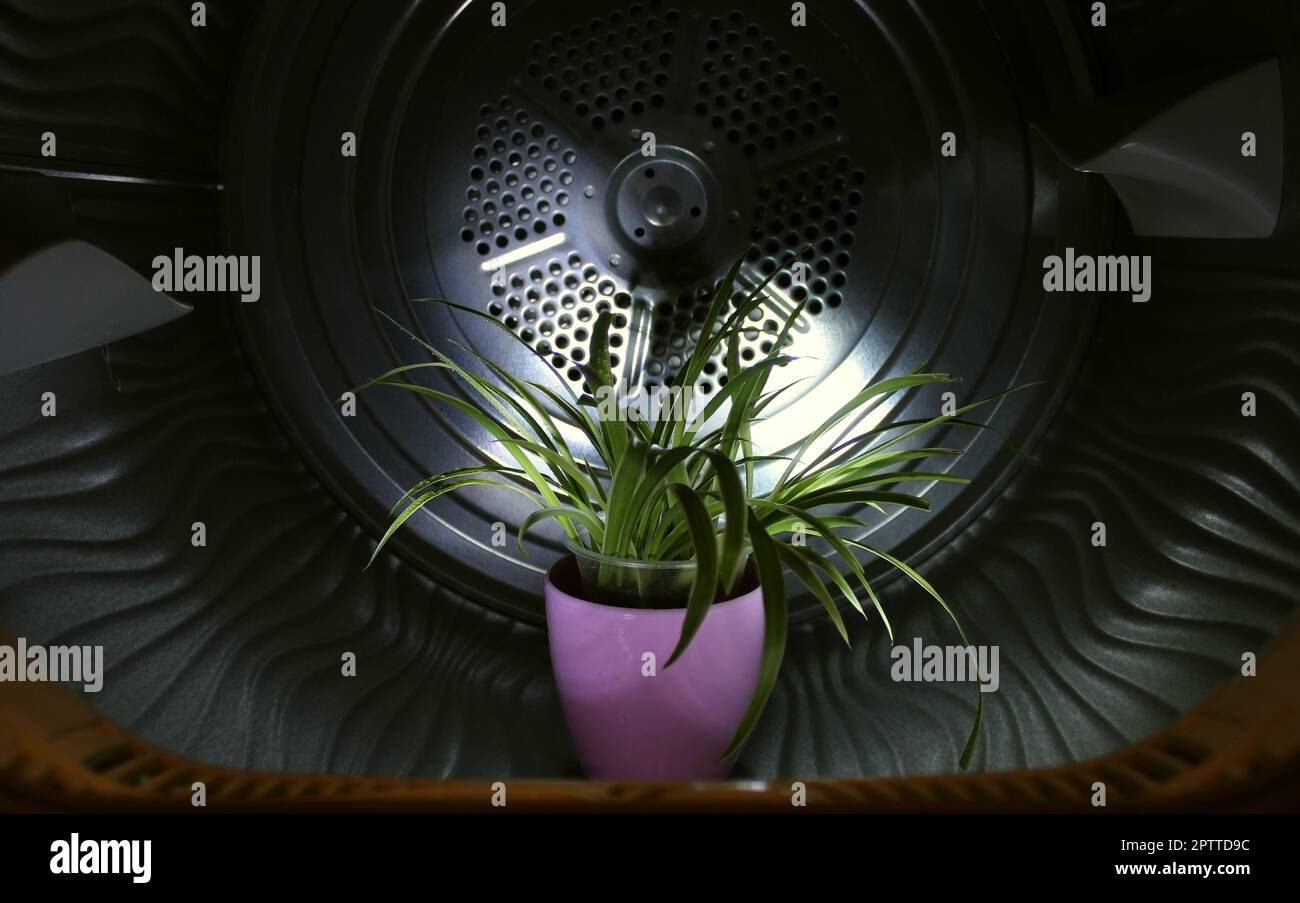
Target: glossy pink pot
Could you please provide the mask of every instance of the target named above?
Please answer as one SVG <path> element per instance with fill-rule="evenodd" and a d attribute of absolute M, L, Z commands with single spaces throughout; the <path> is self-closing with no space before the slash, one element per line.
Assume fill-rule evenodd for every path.
<path fill-rule="evenodd" d="M 735 756 L 720 760 L 748 705 L 758 680 L 764 631 L 761 590 L 756 589 L 732 600 L 714 604 L 686 652 L 669 668 L 664 667 L 679 638 L 685 609 L 654 610 L 612 607 L 583 600 L 577 565 L 572 556 L 560 560 L 547 576 L 545 596 L 550 652 L 562 706 L 582 767 L 589 778 L 608 780 L 722 780 L 731 772 Z"/>

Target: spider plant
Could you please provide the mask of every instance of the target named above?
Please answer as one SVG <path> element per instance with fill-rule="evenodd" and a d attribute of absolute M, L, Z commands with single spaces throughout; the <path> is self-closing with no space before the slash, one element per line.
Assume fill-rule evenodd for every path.
<path fill-rule="evenodd" d="M 722 355 L 726 384 L 699 411 L 655 421 L 609 416 L 598 400 L 620 387 L 611 362 L 610 340 L 616 314 L 606 309 L 594 323 L 581 394 L 553 369 L 554 385 L 520 379 L 481 352 L 450 342 L 485 368 L 482 375 L 410 334 L 432 359 L 394 369 L 357 389 L 385 386 L 416 393 L 463 413 L 494 438 L 508 463 L 486 463 L 437 474 L 414 485 L 394 507 L 392 522 L 376 547 L 375 556 L 410 517 L 440 496 L 471 486 L 493 486 L 523 495 L 537 507 L 520 526 L 518 542 L 540 521 L 555 521 L 572 546 L 612 557 L 645 561 L 694 560 L 680 638 L 666 666 L 683 655 L 715 600 L 731 598 L 751 553 L 762 591 L 766 633 L 758 685 L 723 757 L 737 750 L 752 731 L 776 682 L 786 644 L 787 603 L 783 574 L 788 569 L 820 603 L 846 645 L 851 640 L 833 592 L 864 617 L 873 608 L 893 642 L 892 627 L 857 555 L 881 558 L 932 597 L 954 622 L 964 644 L 969 645 L 960 623 L 939 592 L 917 571 L 889 551 L 854 538 L 868 532 L 859 510 L 881 515 L 898 508 L 929 509 L 925 497 L 901 490 L 907 484 L 966 481 L 923 463 L 960 454 L 957 448 L 918 446 L 916 438 L 945 424 L 980 426 L 961 417 L 990 398 L 929 419 L 891 422 L 857 432 L 852 427 L 895 396 L 920 387 L 953 381 L 947 374 L 914 372 L 868 384 L 804 437 L 789 456 L 755 455 L 751 429 L 786 389 L 768 390 L 772 372 L 796 360 L 788 353 L 790 332 L 803 312 L 802 303 L 786 316 L 768 354 L 746 366 L 740 366 L 739 337 L 752 328 L 749 313 L 773 302 L 769 276 L 739 303 L 731 302 L 742 262 L 735 263 L 713 294 L 699 337 L 676 379 L 676 386 L 695 387 L 708 361 Z M 470 390 L 464 397 L 412 381 L 417 371 L 443 371 Z M 458 303 L 430 300 L 496 325 L 551 367 L 551 363 L 500 321 Z M 781 471 L 772 488 L 758 492 L 754 468 L 767 465 Z M 960 762 L 966 768 L 977 738 L 982 713 L 982 698 Z M 588 460 L 567 441 L 564 426 L 578 432 L 597 460 Z M 825 543 L 825 552 L 784 537 L 813 534 Z"/>

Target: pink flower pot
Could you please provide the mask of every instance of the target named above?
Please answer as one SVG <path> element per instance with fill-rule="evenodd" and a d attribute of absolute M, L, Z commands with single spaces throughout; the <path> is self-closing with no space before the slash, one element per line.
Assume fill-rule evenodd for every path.
<path fill-rule="evenodd" d="M 577 562 L 571 555 L 558 562 L 546 577 L 545 598 L 551 658 L 564 714 L 584 772 L 592 779 L 693 781 L 726 779 L 736 757 L 721 758 L 750 701 L 758 679 L 764 634 L 762 592 L 756 588 L 735 599 L 714 604 L 685 653 L 669 668 L 665 666 L 680 637 L 685 609 L 637 609 L 614 607 L 583 600 Z"/>

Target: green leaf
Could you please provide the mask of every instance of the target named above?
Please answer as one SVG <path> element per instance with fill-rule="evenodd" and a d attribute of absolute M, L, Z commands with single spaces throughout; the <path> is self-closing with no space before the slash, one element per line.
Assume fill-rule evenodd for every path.
<path fill-rule="evenodd" d="M 1037 383 L 1030 383 L 1009 389 L 956 409 L 952 414 L 938 416 L 897 436 L 892 437 L 874 448 L 880 450 L 906 440 L 914 435 L 944 424 L 956 423 L 962 414 L 969 412 L 1013 393 L 1037 385 Z M 979 424 L 969 421 L 961 421 L 961 425 L 970 425 L 986 428 L 984 424 Z"/>
<path fill-rule="evenodd" d="M 834 583 L 849 604 L 865 618 L 866 614 L 856 594 L 840 572 L 829 562 L 824 559 L 822 555 L 807 547 L 790 544 L 790 548 L 806 558 L 809 563 L 822 572 Z"/>
<path fill-rule="evenodd" d="M 952 621 L 964 646 L 971 645 L 955 613 L 938 592 L 926 579 L 905 562 L 893 555 L 883 550 L 855 540 L 845 540 L 851 544 L 880 558 L 897 568 L 937 601 Z M 982 718 L 983 693 L 977 689 L 977 707 L 973 725 L 959 762 L 963 770 L 968 767 L 978 735 Z"/>
<path fill-rule="evenodd" d="M 367 568 L 373 563 L 394 533 L 412 516 L 430 502 L 447 493 L 468 486 L 499 486 L 517 491 L 521 488 L 504 481 L 473 477 L 450 482 L 417 497 L 392 522 L 377 544 L 366 566 Z"/>
<path fill-rule="evenodd" d="M 601 550 L 606 556 L 629 557 L 627 553 L 633 552 L 631 548 L 614 545 L 615 540 L 621 541 L 630 531 L 629 525 L 640 512 L 633 507 L 632 500 L 645 475 L 648 452 L 648 445 L 634 440 L 628 446 L 625 453 L 616 465 L 610 487 L 606 515 L 606 540 Z"/>
<path fill-rule="evenodd" d="M 606 311 L 599 315 L 593 328 L 590 346 L 590 370 L 598 382 L 592 388 L 614 386 L 614 377 L 612 371 L 609 345 L 610 333 L 613 322 L 612 312 Z"/>
<path fill-rule="evenodd" d="M 893 641 L 892 625 L 872 589 L 861 565 L 849 550 L 846 540 L 837 535 L 831 527 L 820 518 L 803 508 L 772 502 L 768 502 L 776 509 L 800 519 L 810 527 L 836 551 L 868 594 L 881 618 L 891 642 Z"/>
<path fill-rule="evenodd" d="M 764 639 L 757 684 L 743 717 L 726 749 L 719 758 L 724 759 L 737 752 L 751 734 L 775 685 L 783 660 L 787 638 L 787 612 L 783 572 L 779 552 L 756 514 L 750 509 L 748 513 L 748 531 L 759 576 L 764 608 Z"/>
<path fill-rule="evenodd" d="M 538 351 L 529 343 L 498 319 L 482 312 L 446 299 L 421 298 L 412 299 L 413 303 L 437 304 L 483 320 L 510 337 L 512 341 L 524 348 L 541 362 L 572 397 L 577 398 L 566 378 L 552 365 L 548 356 Z M 417 337 L 385 312 L 375 307 L 376 312 L 425 348 L 430 349 L 429 345 Z"/>
<path fill-rule="evenodd" d="M 486 474 L 495 474 L 507 477 L 528 479 L 524 471 L 496 464 L 490 464 L 467 467 L 438 474 L 421 481 L 409 489 L 390 507 L 388 514 L 391 518 L 403 503 L 440 482 L 444 482 L 466 476 L 476 476 Z"/>
<path fill-rule="evenodd" d="M 680 464 L 696 453 L 695 449 L 688 447 L 672 449 L 659 455 L 636 486 L 628 506 L 633 515 L 619 520 L 619 533 L 611 538 L 612 548 L 625 548 L 630 542 L 634 528 L 644 520 L 640 516 L 651 502 L 656 491 L 664 487 L 665 482 Z"/>
<path fill-rule="evenodd" d="M 693 489 L 676 483 L 670 488 L 687 522 L 695 547 L 697 564 L 679 640 L 665 667 L 669 667 L 684 653 L 703 622 L 715 598 L 718 579 L 718 553 L 716 537 L 707 509 Z"/>
<path fill-rule="evenodd" d="M 403 383 L 379 383 L 435 398 L 469 416 L 504 445 L 533 482 L 539 492 L 549 505 L 559 505 L 559 500 L 549 481 L 535 466 L 526 453 L 510 444 L 511 440 L 519 440 L 523 438 L 500 423 L 476 406 L 445 392 L 426 387 Z M 578 537 L 571 524 L 562 523 L 569 537 L 576 541 Z"/>
<path fill-rule="evenodd" d="M 787 566 L 820 603 L 831 619 L 846 645 L 852 648 L 846 627 L 836 605 L 808 562 L 799 553 L 795 547 L 774 541 L 774 546 Z M 813 553 L 813 558 L 820 562 L 820 558 Z"/>
<path fill-rule="evenodd" d="M 851 415 L 865 416 L 886 398 L 903 390 L 933 383 L 951 382 L 953 378 L 944 374 L 910 374 L 906 376 L 888 378 L 866 387 L 841 407 L 824 423 L 802 440 L 799 451 L 793 456 L 800 461 L 815 442 Z M 786 483 L 795 468 L 792 463 L 777 482 L 778 489 Z"/>
<path fill-rule="evenodd" d="M 743 551 L 746 533 L 747 507 L 745 490 L 735 464 L 727 456 L 716 451 L 704 450 L 703 454 L 709 459 L 722 503 L 724 522 L 719 566 L 723 592 L 730 595 L 743 569 Z"/>
<path fill-rule="evenodd" d="M 881 490 L 871 491 L 838 490 L 832 488 L 806 496 L 797 496 L 796 500 L 800 506 L 807 508 L 836 505 L 873 504 L 892 504 L 922 510 L 929 510 L 932 504 L 926 499 L 908 494 Z"/>
<path fill-rule="evenodd" d="M 751 311 L 762 307 L 767 298 L 761 297 L 770 284 L 779 274 L 801 258 L 805 258 L 812 249 L 812 245 L 807 245 L 797 252 L 791 252 L 784 257 L 781 264 L 769 274 L 750 292 L 745 302 L 738 306 L 737 310 L 732 313 L 724 324 L 724 332 L 734 328 L 745 320 Z"/>
<path fill-rule="evenodd" d="M 571 492 L 575 498 L 600 502 L 605 497 L 598 483 L 578 467 L 576 462 L 565 453 L 559 452 L 530 441 L 519 439 L 501 440 L 503 444 L 526 451 L 541 458 L 558 473 L 568 477 L 577 491 Z"/>
<path fill-rule="evenodd" d="M 738 274 L 745 261 L 743 256 L 735 261 L 715 292 L 700 329 L 700 336 L 677 378 L 676 384 L 688 391 L 695 386 L 705 365 L 713 355 L 720 340 L 718 335 L 714 333 L 714 328 L 729 299 Z M 682 434 L 685 424 L 680 420 L 662 422 L 654 431 L 653 440 L 656 444 L 664 442 L 665 435 L 673 438 L 667 445 L 677 445 L 676 441 Z"/>
<path fill-rule="evenodd" d="M 841 485 L 845 481 L 861 476 L 878 473 L 885 468 L 939 456 L 959 456 L 961 451 L 945 448 L 924 448 L 908 451 L 869 453 L 865 452 L 838 463 L 829 463 L 807 472 L 786 484 L 782 491 L 788 493 L 806 493 L 832 484 Z"/>
<path fill-rule="evenodd" d="M 529 514 L 520 526 L 517 537 L 517 546 L 520 552 L 524 553 L 524 539 L 529 529 L 538 522 L 545 519 L 571 519 L 580 523 L 588 529 L 594 543 L 599 544 L 603 536 L 604 526 L 599 519 L 590 510 L 561 505 L 542 508 Z"/>
<path fill-rule="evenodd" d="M 536 383 L 528 383 L 532 388 L 540 392 L 560 409 L 570 424 L 581 431 L 600 457 L 608 465 L 613 460 L 613 456 L 605 442 L 599 426 L 586 412 L 582 407 L 561 397 L 551 389 Z"/>
<path fill-rule="evenodd" d="M 729 380 L 727 385 L 714 395 L 702 411 L 694 417 L 684 431 L 679 441 L 688 444 L 692 443 L 700 428 L 717 413 L 726 402 L 734 399 L 733 410 L 745 411 L 750 405 L 743 403 L 746 399 L 744 395 L 755 387 L 770 368 L 793 362 L 797 359 L 786 355 L 775 358 L 770 358 L 752 365 L 736 378 Z"/>

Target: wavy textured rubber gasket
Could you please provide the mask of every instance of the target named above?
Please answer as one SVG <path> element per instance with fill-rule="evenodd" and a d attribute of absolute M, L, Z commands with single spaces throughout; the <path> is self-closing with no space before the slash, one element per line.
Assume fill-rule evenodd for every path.
<path fill-rule="evenodd" d="M 563 737 L 542 633 L 461 599 L 392 557 L 363 572 L 372 542 L 299 463 L 266 413 L 216 312 L 197 311 L 195 321 L 132 341 L 116 353 L 124 394 L 115 398 L 98 359 L 69 361 L 55 379 L 83 402 L 47 425 L 34 413 L 4 425 L 4 562 L 0 617 L 35 642 L 102 642 L 112 654 L 97 708 L 149 741 L 220 764 L 301 771 L 458 776 L 575 774 L 573 757 Z M 1285 350 L 1297 339 L 1290 282 L 1248 277 L 1199 273 L 1160 291 L 1166 303 L 1108 310 L 1062 416 L 1041 445 L 1042 467 L 1023 470 L 1006 495 L 926 570 L 973 628 L 973 641 L 1001 644 L 1002 689 L 990 700 L 978 768 L 1045 767 L 1115 750 L 1171 721 L 1235 669 L 1243 651 L 1261 649 L 1294 607 L 1294 484 L 1287 469 L 1297 375 Z M 936 684 L 893 685 L 884 640 L 876 634 L 850 654 L 824 626 L 809 626 L 794 633 L 782 680 L 737 774 L 861 775 L 950 770 L 971 713 L 972 694 Z M 922 597 L 895 583 L 884 595 L 901 636 L 943 637 L 945 628 Z M 1257 386 L 1266 414 L 1244 440 L 1238 386 Z M 5 383 L 6 409 L 54 374 Z M 355 650 L 363 664 L 355 680 L 338 679 L 339 650 Z M 207 550 L 189 547 L 189 523 L 200 518 L 211 524 Z M 1109 523 L 1109 547 L 1095 550 L 1086 540 L 1096 518 Z M 1239 302 L 1228 311 L 1216 299 L 1230 285 Z"/>
<path fill-rule="evenodd" d="M 1169 728 L 1113 754 L 1060 768 L 999 773 L 805 782 L 805 807 L 818 812 L 1095 812 L 1095 781 L 1107 785 L 1106 812 L 1288 811 L 1300 803 L 1300 727 L 1294 690 L 1300 658 L 1300 625 L 1293 621 L 1264 658 L 1261 677 L 1231 681 Z M 183 812 L 192 809 L 192 793 L 202 781 L 207 812 L 491 812 L 501 784 L 496 781 L 346 778 L 315 774 L 288 775 L 226 769 L 165 753 L 129 735 L 60 688 L 27 685 L 0 692 L 0 805 L 8 811 L 102 811 Z M 732 784 L 629 784 L 522 780 L 508 784 L 512 812 L 790 812 L 790 787 L 783 782 Z"/>

